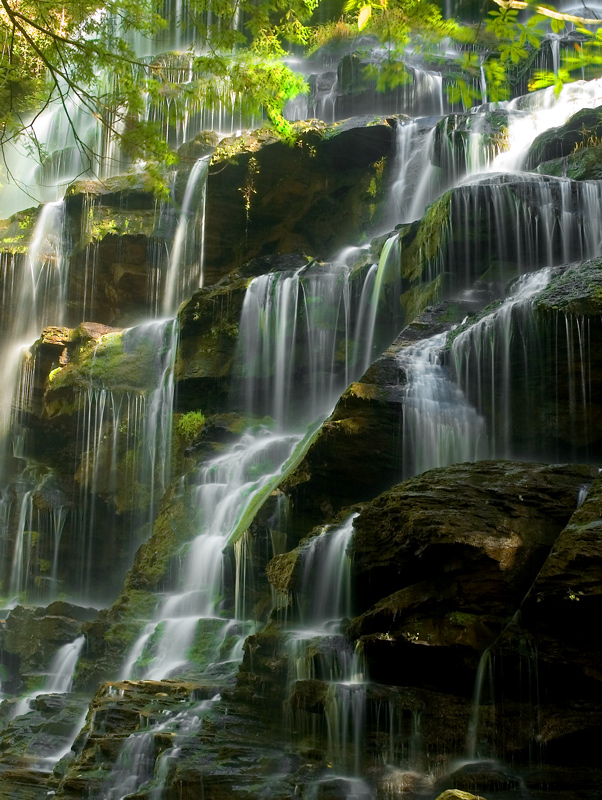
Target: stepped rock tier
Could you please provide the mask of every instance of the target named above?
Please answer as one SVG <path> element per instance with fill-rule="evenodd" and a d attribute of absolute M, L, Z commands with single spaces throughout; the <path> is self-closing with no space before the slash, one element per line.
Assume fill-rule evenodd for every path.
<path fill-rule="evenodd" d="M 365 69 L 377 56 L 358 52 L 312 62 L 309 95 L 290 104 L 293 145 L 263 129 L 239 131 L 198 112 L 186 130 L 169 134 L 180 163 L 166 178 L 170 197 L 155 196 L 153 177 L 142 169 L 100 180 L 82 176 L 57 201 L 18 211 L 0 223 L 0 318 L 5 353 L 0 405 L 0 675 L 0 797 L 15 800 L 286 800 L 596 800 L 602 781 L 598 750 L 602 725 L 602 216 L 602 85 L 596 80 L 523 95 L 525 76 L 516 79 L 513 100 L 453 114 L 442 88 L 457 78 L 450 65 L 410 64 L 410 81 L 377 97 Z M 542 49 L 544 65 L 572 39 Z"/>

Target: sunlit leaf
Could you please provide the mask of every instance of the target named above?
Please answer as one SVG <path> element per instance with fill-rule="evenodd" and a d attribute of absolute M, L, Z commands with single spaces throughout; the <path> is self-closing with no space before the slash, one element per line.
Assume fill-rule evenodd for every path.
<path fill-rule="evenodd" d="M 358 18 L 358 29 L 361 30 L 366 26 L 372 14 L 372 10 L 371 6 L 367 5 L 362 8 L 359 13 Z"/>

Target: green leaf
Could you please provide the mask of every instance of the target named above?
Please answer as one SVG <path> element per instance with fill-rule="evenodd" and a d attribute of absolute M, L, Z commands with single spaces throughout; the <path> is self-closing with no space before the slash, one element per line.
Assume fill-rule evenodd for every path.
<path fill-rule="evenodd" d="M 560 20 L 553 18 L 551 20 L 551 27 L 552 31 L 556 33 L 560 33 L 564 29 L 565 25 L 564 20 Z"/>
<path fill-rule="evenodd" d="M 371 6 L 367 5 L 360 10 L 358 17 L 358 30 L 362 30 L 367 24 L 372 14 L 372 10 Z"/>

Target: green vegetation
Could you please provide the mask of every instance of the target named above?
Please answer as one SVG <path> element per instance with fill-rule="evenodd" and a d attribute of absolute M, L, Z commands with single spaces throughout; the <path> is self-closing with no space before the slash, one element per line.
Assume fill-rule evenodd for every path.
<path fill-rule="evenodd" d="M 453 193 L 450 189 L 428 207 L 419 223 L 415 223 L 408 229 L 406 235 L 402 234 L 403 262 L 403 276 L 411 281 L 420 280 L 431 265 L 435 267 L 448 233 Z"/>
<path fill-rule="evenodd" d="M 103 335 L 96 339 L 82 339 L 67 365 L 52 371 L 48 379 L 48 388 L 54 391 L 68 387 L 101 388 L 142 391 L 152 386 L 157 374 L 157 353 L 152 341 L 140 338 L 128 353 L 124 348 L 123 332 L 115 331 Z M 77 329 L 73 338 L 78 339 Z"/>
<path fill-rule="evenodd" d="M 176 434 L 182 439 L 188 443 L 193 442 L 200 434 L 205 424 L 206 418 L 199 409 L 198 411 L 193 411 L 180 415 L 175 418 L 175 424 Z"/>
<path fill-rule="evenodd" d="M 178 25 L 183 51 L 141 57 L 131 42 L 149 40 L 139 51 L 158 52 L 162 35 L 169 48 L 168 22 L 162 15 L 165 6 L 157 0 L 46 0 L 0 0 L 0 33 L 3 43 L 0 65 L 0 148 L 29 132 L 28 147 L 41 162 L 49 157 L 30 127 L 38 114 L 56 104 L 69 112 L 71 100 L 95 117 L 127 157 L 146 160 L 150 187 L 166 193 L 162 170 L 177 160 L 164 137 L 168 126 L 204 108 L 231 107 L 235 101 L 242 115 L 260 114 L 276 135 L 305 147 L 301 129 L 285 120 L 282 112 L 289 99 L 307 90 L 306 81 L 281 60 L 293 48 L 312 54 L 325 45 L 358 46 L 351 58 L 361 64 L 362 52 L 374 51 L 374 40 L 386 47 L 384 60 L 361 67 L 360 84 L 386 90 L 413 80 L 401 60 L 407 43 L 434 67 L 442 63 L 441 43 L 452 41 L 458 48 L 456 63 L 448 71 L 447 90 L 451 101 L 467 107 L 482 100 L 480 80 L 484 73 L 489 101 L 507 99 L 513 79 L 532 67 L 547 33 L 560 33 L 571 22 L 581 37 L 573 48 L 561 50 L 562 65 L 556 73 L 533 71 L 530 89 L 553 85 L 558 93 L 565 83 L 600 69 L 602 38 L 602 21 L 557 12 L 550 6 L 531 5 L 520 0 L 496 0 L 466 24 L 444 17 L 438 5 L 427 0 L 349 0 L 317 15 L 320 0 L 260 0 L 256 2 L 187 0 L 184 14 Z M 100 157 L 78 127 L 74 114 L 67 114 L 73 141 L 93 168 Z M 213 160 L 231 158 L 252 148 L 243 138 L 222 143 Z M 22 233 L 10 234 L 5 244 L 19 249 Z M 11 163 L 3 149 L 5 174 L 12 179 Z M 111 219 L 101 220 L 99 235 L 110 228 Z"/>

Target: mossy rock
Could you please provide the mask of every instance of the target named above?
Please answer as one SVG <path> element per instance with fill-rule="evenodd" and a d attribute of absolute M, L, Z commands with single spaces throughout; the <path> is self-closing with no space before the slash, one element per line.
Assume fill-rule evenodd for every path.
<path fill-rule="evenodd" d="M 576 316 L 594 317 L 602 314 L 602 259 L 598 258 L 590 261 L 574 264 L 555 272 L 547 286 L 539 293 L 535 301 L 535 309 L 541 313 L 547 313 L 559 311 Z"/>
<path fill-rule="evenodd" d="M 533 142 L 529 150 L 526 160 L 526 169 L 532 170 L 545 162 L 568 156 L 574 151 L 592 146 L 600 145 L 602 138 L 602 106 L 594 109 L 582 109 L 575 114 L 562 126 L 550 129 L 539 135 Z"/>
<path fill-rule="evenodd" d="M 184 143 L 177 151 L 179 160 L 181 164 L 191 163 L 195 162 L 199 159 L 213 154 L 219 143 L 219 136 L 213 131 L 201 131 L 192 139 Z"/>
<path fill-rule="evenodd" d="M 197 527 L 193 510 L 189 506 L 184 494 L 178 494 L 172 487 L 166 494 L 154 524 L 151 537 L 137 551 L 131 573 L 126 581 L 126 590 L 139 589 L 144 591 L 156 589 L 167 576 L 171 560 L 184 543 L 191 541 L 197 531 Z"/>
<path fill-rule="evenodd" d="M 299 559 L 300 553 L 299 548 L 276 556 L 268 563 L 266 569 L 266 577 L 275 591 L 282 595 L 287 595 L 294 586 L 296 573 L 299 566 Z"/>
<path fill-rule="evenodd" d="M 37 220 L 39 213 L 39 208 L 30 208 L 16 213 L 6 220 L 0 220 L 0 253 L 13 254 L 26 254 Z"/>
<path fill-rule="evenodd" d="M 560 177 L 566 177 L 578 181 L 602 179 L 602 145 L 598 144 L 590 147 L 578 148 L 567 156 L 539 164 L 535 171 L 539 173 Z"/>
<path fill-rule="evenodd" d="M 90 323 L 83 324 L 62 337 L 63 349 L 60 342 L 54 347 L 47 343 L 48 335 L 43 336 L 34 346 L 34 352 L 44 354 L 43 367 L 48 370 L 44 386 L 40 414 L 48 418 L 75 414 L 85 402 L 89 391 L 106 390 L 124 394 L 128 393 L 145 394 L 156 388 L 164 367 L 165 357 L 169 343 L 169 330 L 158 329 L 148 334 L 145 326 L 123 330 Z"/>
<path fill-rule="evenodd" d="M 444 244 L 449 225 L 453 195 L 453 189 L 444 194 L 428 207 L 420 221 L 409 226 L 401 233 L 402 259 L 402 276 L 411 282 L 421 280 L 429 267 L 433 265 L 439 255 Z"/>

